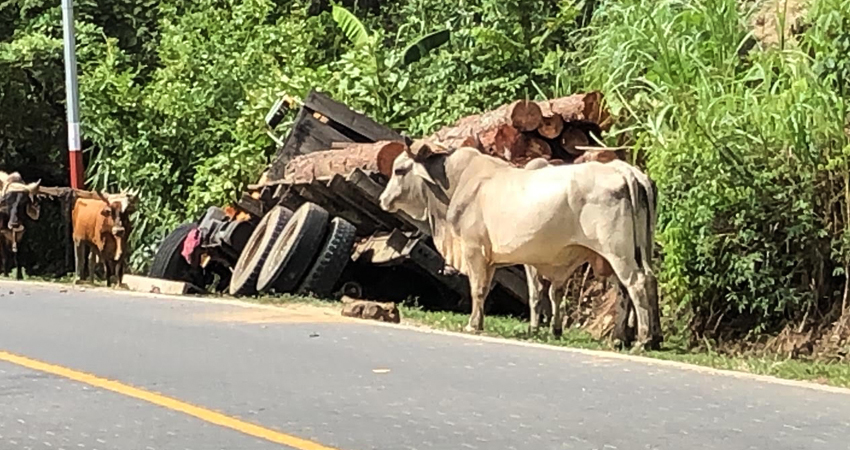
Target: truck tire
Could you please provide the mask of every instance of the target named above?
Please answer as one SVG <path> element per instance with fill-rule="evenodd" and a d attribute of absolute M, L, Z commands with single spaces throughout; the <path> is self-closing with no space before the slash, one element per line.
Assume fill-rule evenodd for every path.
<path fill-rule="evenodd" d="M 198 226 L 196 223 L 187 223 L 179 226 L 165 237 L 161 243 L 155 255 L 148 273 L 149 277 L 194 283 L 197 281 L 192 274 L 192 268 L 183 257 L 181 253 L 183 244 L 186 238 L 191 231 Z"/>
<path fill-rule="evenodd" d="M 355 241 L 356 227 L 339 216 L 331 220 L 329 229 L 323 245 L 319 252 L 318 257 L 308 271 L 304 279 L 298 288 L 297 293 L 301 295 L 314 295 L 320 298 L 329 298 L 345 267 L 351 258 L 351 254 Z"/>
<path fill-rule="evenodd" d="M 245 296 L 257 294 L 257 280 L 275 242 L 293 215 L 292 211 L 281 206 L 276 206 L 264 216 L 253 232 L 234 267 L 229 289 L 230 294 L 236 296 Z"/>
<path fill-rule="evenodd" d="M 289 223 L 274 243 L 270 256 L 263 267 L 258 280 L 257 285 L 260 292 L 266 292 L 273 290 L 278 293 L 286 293 L 294 291 L 298 286 L 305 273 L 315 259 L 316 255 L 324 240 L 328 224 L 329 213 L 323 208 L 313 203 L 306 203 L 297 209 Z"/>

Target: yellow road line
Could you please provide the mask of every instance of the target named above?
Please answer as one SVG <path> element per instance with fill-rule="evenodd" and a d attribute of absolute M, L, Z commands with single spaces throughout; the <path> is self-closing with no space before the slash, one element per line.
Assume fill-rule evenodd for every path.
<path fill-rule="evenodd" d="M 175 411 L 189 415 L 210 423 L 235 430 L 251 436 L 291 447 L 298 450 L 339 450 L 310 441 L 262 427 L 258 425 L 250 423 L 207 409 L 121 383 L 71 369 L 35 360 L 6 352 L 0 350 L 0 360 L 18 365 L 27 368 L 55 375 L 145 401 Z"/>

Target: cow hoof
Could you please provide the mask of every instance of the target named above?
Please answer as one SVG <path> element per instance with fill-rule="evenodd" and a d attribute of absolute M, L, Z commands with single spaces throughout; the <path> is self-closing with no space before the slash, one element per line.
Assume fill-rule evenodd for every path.
<path fill-rule="evenodd" d="M 563 335 L 563 329 L 552 329 L 552 334 L 555 339 L 561 339 Z"/>
<path fill-rule="evenodd" d="M 646 345 L 646 349 L 656 351 L 661 350 L 661 349 L 663 341 L 663 338 L 659 336 L 655 336 L 657 337 L 653 337 Z"/>
<path fill-rule="evenodd" d="M 646 342 L 635 341 L 632 346 L 632 347 L 630 351 L 631 354 L 639 354 L 644 353 L 647 349 L 647 347 L 648 343 Z"/>
<path fill-rule="evenodd" d="M 467 333 L 478 334 L 482 331 L 478 329 L 477 328 L 470 325 L 466 325 L 463 330 L 463 331 Z"/>

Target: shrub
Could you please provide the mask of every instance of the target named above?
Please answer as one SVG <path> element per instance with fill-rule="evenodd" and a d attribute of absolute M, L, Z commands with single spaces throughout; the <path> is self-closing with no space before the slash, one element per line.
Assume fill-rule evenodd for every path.
<path fill-rule="evenodd" d="M 825 29 L 817 26 L 809 30 L 802 50 L 752 47 L 747 28 L 748 14 L 733 0 L 607 2 L 597 17 L 590 40 L 591 53 L 584 76 L 589 86 L 600 87 L 627 119 L 619 126 L 634 139 L 636 149 L 647 157 L 650 174 L 657 182 L 660 193 L 659 240 L 663 255 L 660 272 L 667 316 L 689 316 L 694 337 L 738 338 L 836 312 L 845 280 L 839 276 L 846 265 L 847 183 L 846 101 L 820 67 L 828 52 L 814 47 L 812 40 L 829 48 L 829 39 L 818 39 Z M 815 20 L 823 12 L 815 8 Z"/>

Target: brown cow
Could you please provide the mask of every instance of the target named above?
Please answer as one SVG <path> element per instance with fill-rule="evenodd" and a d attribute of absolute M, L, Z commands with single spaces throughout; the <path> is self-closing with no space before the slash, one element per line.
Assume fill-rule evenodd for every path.
<path fill-rule="evenodd" d="M 76 271 L 76 282 L 83 279 L 85 262 L 85 253 L 87 246 L 90 253 L 89 266 L 89 278 L 94 282 L 94 271 L 97 258 L 104 264 L 107 286 L 111 286 L 112 275 L 116 275 L 118 284 L 122 282 L 126 245 L 125 208 L 118 196 L 103 196 L 106 200 L 87 199 L 77 198 L 75 202 L 72 214 L 73 236 L 75 247 Z"/>

